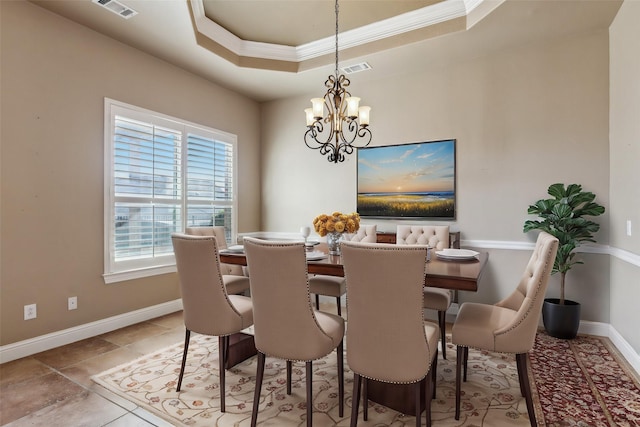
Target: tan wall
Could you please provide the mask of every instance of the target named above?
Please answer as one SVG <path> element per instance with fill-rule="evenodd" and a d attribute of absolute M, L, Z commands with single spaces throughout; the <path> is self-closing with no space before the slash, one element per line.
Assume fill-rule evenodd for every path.
<path fill-rule="evenodd" d="M 102 279 L 103 263 L 103 98 L 108 97 L 239 135 L 239 231 L 252 231 L 259 228 L 259 130 L 260 108 L 257 103 L 42 9 L 30 3 L 2 1 L 2 7 L 1 238 L 1 269 L 0 344 L 4 345 L 180 298 L 176 274 L 170 274 L 106 285 Z M 23 321 L 23 305 L 37 302 L 38 318 Z M 79 309 L 67 311 L 67 299 L 77 295 Z"/>
<path fill-rule="evenodd" d="M 532 242 L 533 236 L 522 233 L 528 205 L 546 194 L 547 187 L 554 182 L 577 182 L 598 195 L 598 201 L 608 207 L 609 179 L 608 156 L 608 35 L 606 30 L 516 48 L 415 74 L 400 75 L 394 80 L 361 83 L 359 74 L 352 75 L 352 92 L 372 107 L 373 145 L 380 145 L 457 138 L 457 165 L 458 217 L 451 225 L 461 230 L 463 242 L 487 241 L 498 247 L 504 242 Z M 352 157 L 342 164 L 330 164 L 316 151 L 306 148 L 303 141 L 302 109 L 306 108 L 310 97 L 321 95 L 320 81 L 317 93 L 265 104 L 263 115 L 263 227 L 272 230 L 294 232 L 304 223 L 310 223 L 317 214 L 337 210 L 353 211 L 356 206 L 356 157 Z M 609 319 L 609 259 L 608 255 L 584 254 L 586 264 L 571 272 L 568 278 L 567 297 L 583 303 L 583 319 L 608 323 Z M 491 253 L 488 267 L 477 294 L 461 293 L 461 300 L 495 301 L 513 290 L 530 255 L 529 251 L 489 249 Z M 600 219 L 599 244 L 609 244 L 608 215 Z M 394 229 L 396 222 L 375 221 L 382 229 Z M 558 293 L 558 277 L 554 277 L 550 286 L 550 296 Z"/>
<path fill-rule="evenodd" d="M 640 126 L 639 120 L 640 104 L 640 25 L 640 2 L 625 0 L 610 28 L 610 128 L 611 212 L 611 245 L 623 251 L 640 256 L 640 175 Z M 640 324 L 640 312 L 637 305 L 640 300 L 640 265 L 616 260 L 612 262 L 611 277 L 611 323 L 640 354 L 640 335 L 636 326 Z M 626 220 L 632 221 L 632 237 L 626 234 Z"/>

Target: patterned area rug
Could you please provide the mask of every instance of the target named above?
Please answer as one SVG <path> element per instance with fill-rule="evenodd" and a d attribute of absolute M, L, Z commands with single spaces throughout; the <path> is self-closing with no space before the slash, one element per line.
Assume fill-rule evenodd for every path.
<path fill-rule="evenodd" d="M 534 394 L 539 397 L 535 401 L 538 421 L 539 426 L 588 426 L 592 427 L 611 426 L 640 426 L 640 383 L 635 373 L 626 363 L 608 339 L 590 336 L 580 336 L 574 340 L 561 340 L 553 338 L 544 333 L 539 333 L 531 356 L 531 369 L 535 377 Z"/>
<path fill-rule="evenodd" d="M 219 412 L 219 394 L 217 338 L 193 334 L 182 389 L 178 394 L 175 390 L 183 346 L 178 344 L 94 376 L 94 381 L 175 425 L 186 426 L 248 426 L 250 422 L 257 358 L 252 358 L 227 371 L 226 413 Z M 539 425 L 552 426 L 574 425 L 579 426 L 640 425 L 640 388 L 637 381 L 618 362 L 611 349 L 599 338 L 581 337 L 572 341 L 560 341 L 539 333 L 535 351 L 539 356 L 532 359 L 535 380 L 534 395 L 542 394 L 536 409 Z M 433 426 L 529 426 L 525 402 L 521 396 L 514 356 L 470 350 L 468 380 L 463 386 L 462 414 L 459 421 L 454 420 L 455 384 L 455 348 L 449 343 L 447 361 L 438 356 L 437 394 L 432 404 Z M 292 395 L 286 395 L 285 364 L 282 360 L 267 358 L 258 422 L 262 426 L 300 426 L 306 423 L 304 363 L 294 363 Z M 351 406 L 352 374 L 345 362 L 345 417 L 338 417 L 336 357 L 334 353 L 314 363 L 313 389 L 314 393 L 314 426 L 348 426 Z M 365 422 L 359 417 L 359 426 L 414 426 L 415 418 L 370 402 L 369 421 Z"/>

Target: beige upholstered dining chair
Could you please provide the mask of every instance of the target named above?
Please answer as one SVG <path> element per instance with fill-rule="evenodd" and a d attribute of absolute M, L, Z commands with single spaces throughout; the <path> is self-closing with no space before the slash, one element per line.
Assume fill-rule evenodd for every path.
<path fill-rule="evenodd" d="M 467 378 L 467 368 L 468 352 L 470 347 L 482 350 L 504 353 L 515 353 L 521 393 L 525 398 L 531 426 L 536 426 L 536 422 L 530 386 L 527 373 L 528 353 L 533 347 L 545 294 L 558 248 L 558 239 L 545 232 L 540 232 L 534 250 L 515 291 L 506 298 L 494 305 L 475 303 L 463 303 L 452 328 L 452 341 L 457 347 L 456 388 L 456 404 L 455 419 L 460 418 L 461 383 L 461 369 L 464 364 L 464 382 Z"/>
<path fill-rule="evenodd" d="M 347 356 L 348 366 L 354 373 L 351 426 L 355 426 L 357 422 L 361 383 L 365 379 L 363 402 L 364 419 L 367 420 L 368 397 L 366 384 L 370 379 L 383 382 L 399 384 L 415 384 L 416 426 L 421 426 L 421 386 L 425 388 L 426 425 L 431 426 L 431 400 L 435 392 L 435 375 L 437 360 L 438 327 L 430 322 L 424 322 L 422 297 L 427 257 L 427 247 L 408 246 L 402 247 L 394 245 L 371 243 L 343 242 L 341 251 L 347 286 Z"/>
<path fill-rule="evenodd" d="M 254 334 L 258 357 L 254 403 L 251 423 L 254 427 L 257 421 L 266 356 L 274 357 L 286 360 L 287 372 L 287 394 L 291 394 L 292 361 L 304 361 L 306 365 L 306 391 L 307 427 L 312 425 L 313 400 L 312 383 L 312 361 L 323 357 L 336 350 L 337 356 L 339 392 L 338 397 L 339 416 L 343 417 L 344 407 L 344 386 L 343 343 L 345 325 L 343 317 L 314 310 L 309 291 L 304 243 L 268 241 L 245 237 L 244 246 L 248 265 L 251 271 L 251 292 L 254 309 Z"/>
<path fill-rule="evenodd" d="M 435 251 L 439 251 L 449 247 L 449 226 L 435 226 L 397 225 L 396 244 L 401 245 L 426 245 L 430 247 Z M 446 360 L 446 312 L 450 307 L 452 299 L 452 292 L 447 289 L 438 288 L 426 286 L 424 289 L 424 308 L 429 309 L 436 310 L 438 314 L 438 322 L 441 334 L 442 355 Z"/>
<path fill-rule="evenodd" d="M 228 295 L 221 275 L 219 257 L 216 238 L 212 236 L 194 236 L 174 233 L 172 239 L 182 297 L 184 322 L 186 330 L 183 357 L 176 391 L 180 391 L 186 363 L 191 332 L 219 337 L 219 367 L 221 412 L 225 412 L 225 367 L 229 344 L 229 336 L 251 326 L 253 322 L 252 302 L 250 298 L 238 295 Z"/>
<path fill-rule="evenodd" d="M 249 290 L 249 280 L 244 273 L 242 266 L 230 264 L 220 263 L 220 268 L 227 291 L 230 294 L 243 294 Z M 212 236 L 216 238 L 218 245 L 218 250 L 227 249 L 227 245 L 225 233 L 225 228 L 221 226 L 215 226 L 211 227 L 188 227 L 184 230 L 187 235 L 207 236 Z"/>
<path fill-rule="evenodd" d="M 310 293 L 315 294 L 316 309 L 319 309 L 319 295 L 334 297 L 336 298 L 337 310 L 338 315 L 341 315 L 341 297 L 346 293 L 346 284 L 343 277 L 324 275 L 316 275 L 309 278 L 309 283 Z M 358 241 L 375 243 L 377 238 L 377 225 L 364 225 L 359 228 L 357 233 L 343 235 L 343 241 Z"/>

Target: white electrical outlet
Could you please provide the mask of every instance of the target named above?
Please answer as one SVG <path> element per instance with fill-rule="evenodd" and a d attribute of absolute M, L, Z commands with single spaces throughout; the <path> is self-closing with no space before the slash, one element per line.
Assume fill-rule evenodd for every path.
<path fill-rule="evenodd" d="M 25 305 L 24 308 L 24 320 L 36 319 L 37 315 L 37 308 L 36 304 L 31 304 L 29 305 Z"/>
<path fill-rule="evenodd" d="M 631 220 L 627 220 L 626 223 L 626 232 L 627 236 L 632 236 L 632 224 Z"/>
<path fill-rule="evenodd" d="M 74 310 L 78 308 L 77 303 L 77 297 L 73 296 L 75 297 L 69 297 L 68 300 L 68 310 Z"/>

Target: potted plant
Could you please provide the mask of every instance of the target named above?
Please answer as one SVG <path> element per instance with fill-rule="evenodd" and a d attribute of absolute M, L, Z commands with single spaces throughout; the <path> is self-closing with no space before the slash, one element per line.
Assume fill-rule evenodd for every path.
<path fill-rule="evenodd" d="M 565 299 L 565 286 L 566 274 L 573 266 L 584 263 L 576 257 L 576 249 L 584 242 L 595 242 L 593 236 L 600 228 L 599 224 L 583 217 L 588 216 L 594 217 L 601 215 L 605 212 L 605 208 L 594 201 L 596 196 L 592 192 L 583 191 L 581 185 L 575 184 L 570 184 L 565 187 L 561 182 L 549 186 L 548 192 L 553 198 L 539 200 L 528 207 L 528 214 L 537 215 L 539 219 L 525 221 L 523 231 L 542 230 L 558 238 L 559 245 L 553 268 L 552 274 L 560 273 L 560 298 L 546 298 L 543 305 L 543 321 L 545 328 L 550 335 L 559 338 L 571 339 L 577 335 L 580 319 L 580 303 Z"/>

